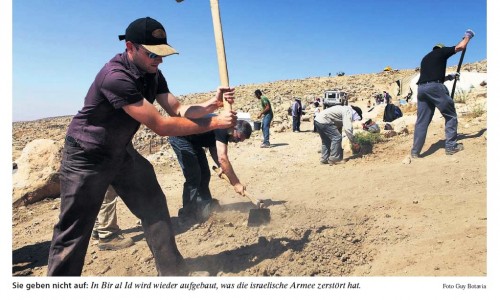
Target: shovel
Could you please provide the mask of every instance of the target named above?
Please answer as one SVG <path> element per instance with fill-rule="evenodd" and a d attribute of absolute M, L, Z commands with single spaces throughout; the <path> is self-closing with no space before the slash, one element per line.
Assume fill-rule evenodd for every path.
<path fill-rule="evenodd" d="M 250 209 L 247 226 L 250 227 L 256 227 L 270 223 L 270 210 L 263 207 L 263 200 L 257 200 L 253 197 L 252 197 L 246 190 L 244 194 L 257 208 L 255 209 Z M 230 183 L 229 179 L 224 173 L 220 172 L 219 168 L 213 165 L 212 169 L 217 173 L 219 177 Z"/>

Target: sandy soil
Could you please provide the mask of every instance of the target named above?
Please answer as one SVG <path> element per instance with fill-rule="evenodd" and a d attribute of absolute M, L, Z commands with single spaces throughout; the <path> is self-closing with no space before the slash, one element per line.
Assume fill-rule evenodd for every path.
<path fill-rule="evenodd" d="M 312 122 L 303 122 L 301 133 L 271 133 L 271 149 L 260 149 L 260 133 L 243 143 L 230 147 L 230 156 L 237 174 L 256 198 L 262 199 L 271 212 L 271 224 L 259 227 L 246 227 L 249 211 L 253 206 L 245 198 L 238 196 L 226 182 L 213 175 L 211 183 L 212 194 L 222 204 L 222 211 L 215 213 L 206 223 L 187 226 L 178 222 L 176 210 L 180 209 L 183 177 L 176 161 L 156 166 L 159 180 L 167 196 L 169 209 L 177 231 L 176 239 L 181 252 L 194 270 L 207 270 L 213 276 L 487 276 L 486 135 L 486 114 L 478 118 L 459 118 L 460 139 L 466 150 L 449 157 L 444 152 L 444 120 L 439 117 L 430 125 L 423 159 L 408 161 L 413 134 L 396 136 L 375 145 L 373 153 L 348 161 L 344 166 L 319 165 L 320 136 L 312 132 Z M 17 276 L 45 276 L 52 229 L 59 213 L 60 199 L 47 199 L 35 204 L 14 209 L 12 220 L 12 275 Z M 120 200 L 119 207 L 119 223 L 125 234 L 136 242 L 135 246 L 119 251 L 100 251 L 93 240 L 89 246 L 82 276 L 156 276 L 154 261 L 137 220 Z"/>

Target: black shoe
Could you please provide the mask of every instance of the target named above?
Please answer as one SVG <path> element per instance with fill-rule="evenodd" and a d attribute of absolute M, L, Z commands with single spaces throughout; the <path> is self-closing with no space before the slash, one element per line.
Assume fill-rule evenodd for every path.
<path fill-rule="evenodd" d="M 464 148 L 463 144 L 459 143 L 453 148 L 447 148 L 446 151 L 446 155 L 452 155 L 460 151 L 464 150 Z"/>
<path fill-rule="evenodd" d="M 195 224 L 199 223 L 196 217 L 196 213 L 191 211 L 187 211 L 184 206 L 184 208 L 180 208 L 178 212 L 177 225 L 181 226 L 182 227 L 190 227 Z"/>
<path fill-rule="evenodd" d="M 178 217 L 184 220 L 192 219 L 196 218 L 196 210 L 192 205 L 188 205 L 183 207 L 178 210 Z"/>

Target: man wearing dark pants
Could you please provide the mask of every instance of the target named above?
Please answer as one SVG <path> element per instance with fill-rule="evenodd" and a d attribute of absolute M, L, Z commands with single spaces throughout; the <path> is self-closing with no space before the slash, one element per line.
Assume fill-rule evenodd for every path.
<path fill-rule="evenodd" d="M 447 59 L 456 53 L 464 50 L 470 40 L 474 35 L 473 31 L 469 29 L 465 33 L 464 37 L 456 46 L 450 47 L 446 47 L 440 43 L 434 46 L 433 50 L 424 57 L 421 62 L 420 73 L 420 77 L 417 83 L 418 87 L 417 102 L 417 120 L 415 126 L 413 146 L 411 150 L 411 158 L 419 158 L 426 138 L 428 127 L 433 117 L 436 106 L 445 119 L 445 151 L 447 155 L 452 155 L 464 149 L 463 144 L 457 142 L 457 133 L 458 121 L 455 106 L 447 88 L 444 84 L 444 80 L 452 80 L 460 74 L 451 74 L 445 77 Z"/>
<path fill-rule="evenodd" d="M 153 166 L 133 148 L 132 139 L 142 123 L 160 136 L 181 136 L 232 127 L 236 122 L 236 112 L 224 112 L 215 117 L 192 120 L 181 116 L 182 112 L 172 117 L 163 117 L 152 103 L 156 100 L 171 116 L 178 107 L 171 106 L 178 102 L 169 89 L 165 78 L 158 67 L 166 56 L 177 53 L 167 42 L 164 27 L 157 21 L 148 17 L 135 20 L 129 25 L 125 34 L 118 39 L 125 40 L 126 51 L 113 57 L 98 73 L 88 92 L 82 109 L 73 117 L 67 132 L 60 171 L 61 201 L 59 220 L 54 228 L 48 259 L 48 276 L 80 276 L 93 227 L 107 189 L 111 185 L 133 214 L 141 220 L 146 241 L 154 257 L 158 274 L 162 276 L 188 275 L 185 262 L 177 247 L 165 196 L 158 182 Z M 223 106 L 223 98 L 234 103 L 234 89 L 227 87 L 219 87 L 214 97 L 191 109 L 205 115 Z"/>
<path fill-rule="evenodd" d="M 293 132 L 300 132 L 300 127 L 302 112 L 302 108 L 301 99 L 296 97 L 292 106 L 292 126 Z"/>
<path fill-rule="evenodd" d="M 212 204 L 212 196 L 209 188 L 209 184 L 211 175 L 210 169 L 205 151 L 207 147 L 214 161 L 228 178 L 233 186 L 236 192 L 242 195 L 245 195 L 245 187 L 238 178 L 229 160 L 228 153 L 228 142 L 238 143 L 247 139 L 251 136 L 252 128 L 248 122 L 239 119 L 231 136 L 225 129 L 210 131 L 206 133 L 187 136 L 173 137 L 169 137 L 169 141 L 173 149 L 176 154 L 186 180 L 183 189 L 183 206 L 179 212 L 179 216 L 190 218 L 200 222 L 206 221 L 213 209 Z"/>
<path fill-rule="evenodd" d="M 342 131 L 344 130 L 349 140 L 353 146 L 353 148 L 359 148 L 358 144 L 354 142 L 353 127 L 353 122 L 358 121 L 362 119 L 362 111 L 359 107 L 353 106 L 345 106 L 337 105 L 328 108 L 319 113 L 314 119 L 314 123 L 320 136 L 322 142 L 321 157 L 320 163 L 332 165 L 346 163 L 343 157 L 342 140 Z"/>

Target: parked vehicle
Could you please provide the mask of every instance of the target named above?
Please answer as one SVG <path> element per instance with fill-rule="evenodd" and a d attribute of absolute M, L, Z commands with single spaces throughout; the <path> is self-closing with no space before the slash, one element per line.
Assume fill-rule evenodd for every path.
<path fill-rule="evenodd" d="M 337 105 L 344 105 L 344 106 L 348 104 L 348 96 L 346 92 L 335 89 L 333 90 L 329 90 L 325 91 L 324 95 L 323 104 L 324 109 Z"/>

